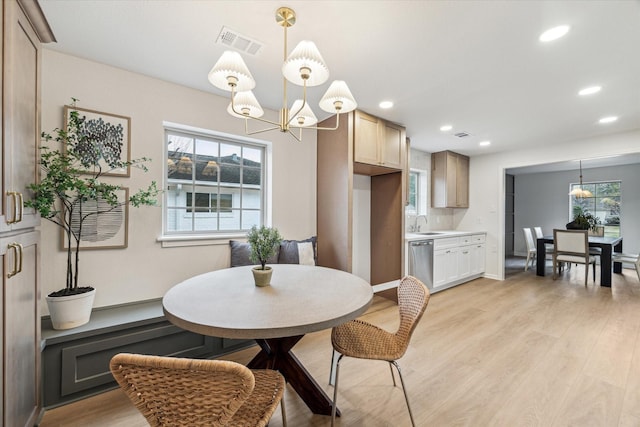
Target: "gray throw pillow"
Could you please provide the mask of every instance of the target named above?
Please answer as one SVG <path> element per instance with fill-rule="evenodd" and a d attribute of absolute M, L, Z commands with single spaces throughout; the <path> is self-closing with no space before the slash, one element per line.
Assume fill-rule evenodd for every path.
<path fill-rule="evenodd" d="M 317 252 L 316 245 L 317 237 L 314 236 L 308 239 L 296 241 L 297 240 L 282 240 L 280 247 L 280 252 L 278 262 L 280 264 L 298 264 L 317 265 Z"/>
<path fill-rule="evenodd" d="M 232 240 L 230 240 L 229 243 L 231 250 L 230 267 L 234 267 L 250 265 L 258 265 L 250 260 L 251 249 L 249 243 Z M 277 264 L 279 255 L 279 247 L 273 256 L 268 259 L 267 264 Z"/>

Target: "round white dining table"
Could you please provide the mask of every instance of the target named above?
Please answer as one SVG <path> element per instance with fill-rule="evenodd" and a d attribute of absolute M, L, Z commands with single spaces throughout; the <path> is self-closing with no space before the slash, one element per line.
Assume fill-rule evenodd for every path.
<path fill-rule="evenodd" d="M 364 313 L 371 304 L 373 293 L 370 284 L 355 275 L 342 271 L 323 267 L 287 264 L 272 265 L 273 273 L 270 286 L 255 287 L 250 265 L 213 271 L 190 278 L 172 287 L 163 297 L 163 308 L 166 318 L 178 327 L 204 335 L 237 339 L 248 338 L 256 340 L 261 350 L 247 366 L 253 369 L 278 369 L 302 399 L 315 414 L 331 415 L 331 400 L 290 350 L 305 334 L 330 328 L 351 320 Z"/>

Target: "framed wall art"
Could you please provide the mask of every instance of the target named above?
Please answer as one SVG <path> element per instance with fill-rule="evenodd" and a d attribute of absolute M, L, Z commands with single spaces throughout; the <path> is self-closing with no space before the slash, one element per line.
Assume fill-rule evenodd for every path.
<path fill-rule="evenodd" d="M 128 188 L 124 187 L 117 191 L 119 204 L 114 207 L 103 200 L 95 200 L 85 201 L 82 207 L 82 215 L 86 217 L 83 221 L 82 226 L 80 250 L 107 249 L 120 249 L 127 248 L 128 244 L 128 199 L 129 195 Z M 74 209 L 71 218 L 71 228 L 77 233 L 79 222 L 79 209 Z M 68 245 L 66 238 L 66 233 L 62 232 L 62 249 L 67 251 Z M 71 241 L 71 245 L 75 250 L 75 241 Z M 77 207 L 78 202 L 74 202 L 74 208 Z"/>
<path fill-rule="evenodd" d="M 66 131 L 71 111 L 78 111 L 80 117 L 84 118 L 82 131 L 91 138 L 92 143 L 87 145 L 84 162 L 87 166 L 86 174 L 95 174 L 99 168 L 102 172 L 101 175 L 130 177 L 130 165 L 117 168 L 117 162 L 130 162 L 131 138 L 131 119 L 128 117 L 70 106 L 64 106 L 64 126 Z M 96 146 L 100 148 L 99 153 L 94 152 Z M 82 152 L 81 145 L 78 150 Z"/>

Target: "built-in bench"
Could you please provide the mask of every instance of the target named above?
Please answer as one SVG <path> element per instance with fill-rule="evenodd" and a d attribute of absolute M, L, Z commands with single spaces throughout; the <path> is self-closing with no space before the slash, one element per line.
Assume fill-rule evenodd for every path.
<path fill-rule="evenodd" d="M 53 330 L 49 316 L 42 317 L 42 373 L 43 407 L 48 408 L 59 406 L 118 387 L 109 370 L 109 362 L 112 356 L 120 352 L 125 352 L 198 358 L 212 358 L 250 346 L 254 342 L 249 340 L 236 340 L 205 336 L 180 329 L 165 319 L 160 299 L 94 309 L 89 323 L 69 330 Z"/>

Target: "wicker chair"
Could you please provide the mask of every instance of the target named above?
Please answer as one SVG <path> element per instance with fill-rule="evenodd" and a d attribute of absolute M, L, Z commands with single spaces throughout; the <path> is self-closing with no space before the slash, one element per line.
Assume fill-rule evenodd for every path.
<path fill-rule="evenodd" d="M 411 276 L 406 276 L 401 280 L 397 290 L 400 321 L 398 330 L 394 333 L 388 332 L 374 325 L 358 319 L 350 321 L 337 327 L 333 328 L 331 337 L 335 358 L 336 352 L 340 354 L 335 365 L 334 393 L 332 411 L 332 427 L 334 423 L 337 409 L 338 378 L 340 362 L 343 356 L 365 359 L 381 360 L 389 362 L 394 387 L 396 383 L 393 368 L 394 365 L 400 378 L 412 425 L 415 426 L 404 381 L 397 360 L 405 354 L 412 334 L 423 314 L 430 298 L 429 290 L 420 280 Z"/>
<path fill-rule="evenodd" d="M 231 361 L 189 359 L 121 353 L 111 358 L 110 369 L 120 386 L 151 426 L 173 427 L 178 426 L 206 426 L 210 427 L 225 426 L 266 426 L 279 403 L 281 404 L 283 423 L 286 426 L 283 396 L 286 383 L 282 375 L 276 371 L 268 370 L 251 370 L 240 364 Z"/>

